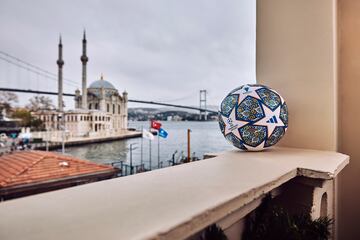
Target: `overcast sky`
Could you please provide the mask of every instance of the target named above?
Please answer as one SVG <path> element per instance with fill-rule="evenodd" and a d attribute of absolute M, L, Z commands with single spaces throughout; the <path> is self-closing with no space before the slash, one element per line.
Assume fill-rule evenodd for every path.
<path fill-rule="evenodd" d="M 81 88 L 81 64 L 80 60 L 82 32 L 86 29 L 88 44 L 88 84 L 99 78 L 101 73 L 122 92 L 126 89 L 131 99 L 154 100 L 187 105 L 198 105 L 199 89 L 208 89 L 208 104 L 217 105 L 228 92 L 239 85 L 255 82 L 255 0 L 142 0 L 64 0 L 60 1 L 50 0 L 0 0 L 0 50 L 57 74 L 57 46 L 60 32 L 62 36 L 64 49 L 64 77 L 76 82 L 78 87 Z M 56 81 L 48 79 L 36 74 L 18 68 L 0 59 L 0 86 L 6 87 L 29 88 L 43 90 L 56 90 Z M 66 92 L 73 92 L 77 86 L 68 85 L 64 86 Z M 20 95 L 22 104 L 32 95 L 26 94 Z M 73 108 L 73 100 L 67 97 L 66 105 Z"/>

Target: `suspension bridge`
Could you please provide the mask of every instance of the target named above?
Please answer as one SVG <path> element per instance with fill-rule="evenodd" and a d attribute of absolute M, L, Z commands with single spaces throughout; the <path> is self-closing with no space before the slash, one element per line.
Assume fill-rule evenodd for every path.
<path fill-rule="evenodd" d="M 15 68 L 19 72 L 20 70 L 25 71 L 29 74 L 32 74 L 36 76 L 37 85 L 40 86 L 39 79 L 40 77 L 47 80 L 57 81 L 57 75 L 51 72 L 33 64 L 12 55 L 6 52 L 0 50 L 0 60 L 5 63 Z M 156 105 L 178 108 L 200 111 L 200 115 L 202 114 L 206 115 L 206 113 L 216 113 L 216 111 L 206 108 L 206 90 L 200 90 L 200 102 L 199 107 L 176 104 L 167 103 L 167 101 L 151 101 L 136 99 L 129 99 L 128 101 L 134 103 Z M 0 86 L 0 91 L 7 92 L 28 93 L 32 94 L 49 95 L 58 95 L 57 91 L 47 91 L 36 89 L 30 89 L 14 87 L 8 87 Z M 79 83 L 68 78 L 64 78 L 64 84 L 72 88 L 77 87 Z M 75 94 L 69 93 L 63 93 L 63 97 L 75 97 Z"/>

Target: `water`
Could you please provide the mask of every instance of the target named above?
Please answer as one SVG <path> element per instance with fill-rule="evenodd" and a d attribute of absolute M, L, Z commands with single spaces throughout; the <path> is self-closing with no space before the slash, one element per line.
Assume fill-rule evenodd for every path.
<path fill-rule="evenodd" d="M 195 152 L 196 156 L 202 158 L 205 153 L 225 151 L 233 148 L 225 139 L 221 133 L 217 122 L 162 122 L 162 128 L 168 132 L 168 136 L 166 139 L 160 138 L 160 161 L 164 166 L 168 166 L 168 160 L 172 159 L 172 154 L 177 150 L 176 158 L 180 157 L 182 150 L 185 157 L 187 154 L 187 129 L 191 129 L 191 152 Z M 92 144 L 74 147 L 69 147 L 65 149 L 67 154 L 99 163 L 108 163 L 122 161 L 127 164 L 131 163 L 129 150 L 131 143 L 135 149 L 132 152 L 133 165 L 137 165 L 141 163 L 141 138 L 132 138 L 134 139 L 120 140 L 111 142 Z M 158 137 L 155 137 L 155 140 L 151 141 L 151 165 L 153 169 L 158 167 Z M 150 166 L 149 140 L 143 138 L 143 162 L 146 168 Z M 150 122 L 138 122 L 129 122 L 129 127 L 140 129 L 143 127 L 148 129 Z"/>

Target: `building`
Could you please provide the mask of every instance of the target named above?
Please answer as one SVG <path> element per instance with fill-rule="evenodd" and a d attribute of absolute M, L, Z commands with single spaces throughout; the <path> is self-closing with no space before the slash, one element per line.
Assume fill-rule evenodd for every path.
<path fill-rule="evenodd" d="M 110 166 L 98 164 L 88 161 L 77 159 L 73 157 L 58 154 L 50 152 L 34 151 L 23 151 L 4 155 L 0 157 L 0 201 L 16 198 L 49 191 L 78 185 L 116 177 L 119 170 Z"/>
<path fill-rule="evenodd" d="M 0 134 L 3 133 L 4 133 L 8 135 L 14 134 L 18 134 L 19 133 L 21 129 L 19 124 L 20 120 L 16 119 L 10 119 L 6 117 L 6 115 L 5 111 L 1 111 L 3 112 L 0 112 Z"/>
<path fill-rule="evenodd" d="M 39 111 L 33 114 L 44 122 L 47 131 L 66 130 L 67 137 L 96 137 L 118 135 L 127 130 L 128 109 L 127 105 L 128 101 L 128 95 L 125 90 L 121 95 L 116 88 L 101 75 L 100 79 L 93 82 L 87 87 L 87 66 L 88 58 L 86 54 L 86 49 L 87 41 L 85 31 L 82 42 L 83 46 L 83 51 L 80 59 L 82 63 L 82 95 L 79 90 L 75 90 L 75 110 L 63 111 L 62 97 L 63 93 L 62 87 L 63 83 L 62 70 L 64 63 L 62 56 L 62 43 L 60 37 L 59 46 L 59 59 L 57 60 L 58 70 L 58 79 L 59 83 L 58 90 L 58 110 L 54 111 Z"/>

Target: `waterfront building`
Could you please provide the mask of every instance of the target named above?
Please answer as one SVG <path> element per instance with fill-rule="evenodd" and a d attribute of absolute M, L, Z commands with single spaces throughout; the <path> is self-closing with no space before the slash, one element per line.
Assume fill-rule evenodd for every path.
<path fill-rule="evenodd" d="M 75 109 L 66 111 L 63 111 L 62 87 L 63 83 L 62 70 L 64 63 L 62 56 L 62 43 L 60 37 L 59 46 L 59 59 L 57 60 L 59 81 L 58 90 L 58 110 L 50 111 L 40 111 L 32 113 L 44 122 L 45 128 L 49 131 L 64 130 L 65 128 L 67 137 L 102 137 L 123 134 L 127 129 L 128 109 L 127 105 L 128 101 L 128 95 L 126 91 L 121 94 L 114 86 L 101 75 L 100 79 L 93 82 L 87 87 L 87 65 L 88 59 L 86 51 L 87 43 L 85 31 L 82 42 L 83 49 L 81 59 L 82 65 L 82 95 L 78 88 L 75 92 Z"/>
<path fill-rule="evenodd" d="M 7 117 L 6 118 L 6 113 L 4 109 L 1 113 L 0 111 L 0 134 L 7 134 L 9 135 L 15 133 L 19 133 L 21 129 L 19 125 L 20 125 L 20 120 L 18 119 L 11 119 Z"/>
<path fill-rule="evenodd" d="M 22 151 L 14 153 L 6 154 L 0 157 L 0 201 L 11 199 L 54 190 L 112 178 L 117 176 L 120 170 L 107 165 L 98 164 L 84 160 L 51 152 L 33 151 Z"/>

